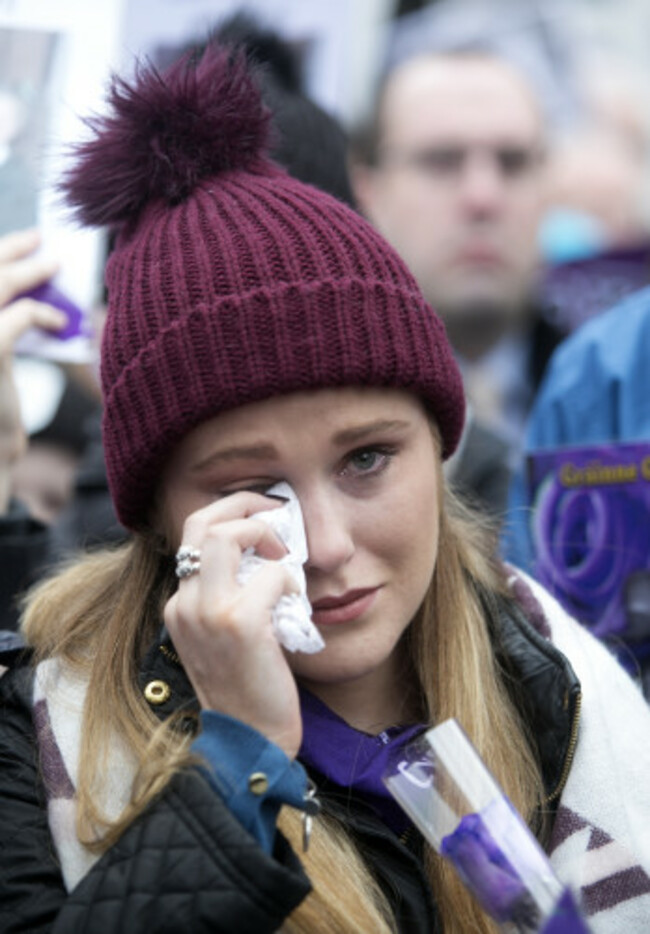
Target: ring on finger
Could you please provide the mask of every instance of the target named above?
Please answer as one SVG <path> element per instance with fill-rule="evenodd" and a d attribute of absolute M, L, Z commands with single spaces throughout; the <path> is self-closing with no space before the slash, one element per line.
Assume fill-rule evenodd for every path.
<path fill-rule="evenodd" d="M 200 572 L 200 558 L 201 554 L 200 550 L 188 545 L 184 545 L 179 548 L 176 554 L 176 566 L 175 570 L 176 576 L 180 579 L 184 579 Z"/>

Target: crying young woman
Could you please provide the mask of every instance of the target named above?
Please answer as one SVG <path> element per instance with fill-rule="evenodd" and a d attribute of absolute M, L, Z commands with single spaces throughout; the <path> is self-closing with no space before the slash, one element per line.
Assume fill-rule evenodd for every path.
<path fill-rule="evenodd" d="M 464 416 L 463 385 L 443 327 L 395 251 L 353 209 L 284 173 L 267 155 L 268 117 L 251 70 L 241 56 L 211 44 L 199 62 L 186 61 L 163 74 L 142 67 L 131 82 L 114 79 L 107 111 L 78 151 L 65 179 L 68 200 L 86 225 L 110 227 L 117 237 L 106 270 L 108 309 L 101 353 L 104 447 L 111 494 L 120 520 L 133 533 L 127 545 L 86 555 L 37 585 L 24 604 L 24 649 L 0 657 L 7 670 L 0 680 L 0 927 L 4 933 L 101 931 L 105 934 L 332 932 L 489 932 L 494 925 L 389 794 L 381 778 L 391 757 L 430 725 L 454 716 L 547 852 L 558 877 L 580 897 L 594 932 L 645 932 L 649 915 L 650 715 L 639 691 L 605 649 L 532 580 L 500 562 L 487 522 L 455 500 L 441 468 L 460 440 Z M 288 505 L 307 552 L 295 567 L 278 521 Z M 296 624 L 308 643 L 286 647 L 298 607 L 308 608 Z M 289 620 L 284 636 L 275 622 L 281 603 Z M 252 556 L 258 563 L 244 579 L 241 563 Z"/>

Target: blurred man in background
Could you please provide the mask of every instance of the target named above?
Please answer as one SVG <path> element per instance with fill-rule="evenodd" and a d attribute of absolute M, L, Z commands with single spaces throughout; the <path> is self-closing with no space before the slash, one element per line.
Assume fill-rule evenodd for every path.
<path fill-rule="evenodd" d="M 370 122 L 355 144 L 353 174 L 355 193 L 361 209 L 407 260 L 429 302 L 442 316 L 462 367 L 474 418 L 507 444 L 506 460 L 511 460 L 519 448 L 524 422 L 546 363 L 560 336 L 539 307 L 537 292 L 540 262 L 537 232 L 544 206 L 545 130 L 540 104 L 523 76 L 508 62 L 482 50 L 422 54 L 395 67 L 385 78 L 377 95 Z M 491 458 L 505 454 L 491 446 Z M 486 453 L 474 445 L 474 457 Z"/>

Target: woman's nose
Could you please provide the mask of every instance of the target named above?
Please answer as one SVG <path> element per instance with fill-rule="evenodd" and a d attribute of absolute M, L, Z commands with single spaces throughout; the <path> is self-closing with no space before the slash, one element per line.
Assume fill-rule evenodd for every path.
<path fill-rule="evenodd" d="M 351 527 L 349 509 L 334 497 L 321 496 L 309 497 L 301 501 L 308 548 L 308 558 L 305 566 L 306 570 L 332 573 L 347 563 L 354 553 L 354 543 Z"/>

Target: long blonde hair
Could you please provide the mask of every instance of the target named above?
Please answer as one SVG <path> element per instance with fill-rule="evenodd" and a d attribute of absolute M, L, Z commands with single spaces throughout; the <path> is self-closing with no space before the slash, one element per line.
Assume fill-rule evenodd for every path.
<path fill-rule="evenodd" d="M 160 725 L 137 686 L 137 670 L 145 649 L 159 630 L 163 607 L 175 585 L 170 560 L 156 538 L 138 535 L 123 548 L 90 555 L 37 586 L 26 602 L 22 628 L 38 659 L 56 655 L 87 673 L 94 688 L 88 692 L 81 741 L 77 828 L 80 839 L 94 850 L 108 848 L 179 770 L 190 763 L 189 739 L 170 722 Z M 543 787 L 533 742 L 504 684 L 489 637 L 489 603 L 507 592 L 497 562 L 493 532 L 446 489 L 442 497 L 438 559 L 435 573 L 423 605 L 407 631 L 407 655 L 420 687 L 422 705 L 431 724 L 453 716 L 460 721 L 483 758 L 516 807 L 532 825 L 538 819 Z M 283 932 L 361 934 L 396 930 L 388 905 L 344 827 L 327 818 L 318 818 L 309 851 L 301 857 L 315 889 L 284 924 Z M 428 847 L 424 861 L 446 934 L 464 934 L 497 930 L 442 859 Z M 110 824 L 96 806 L 97 795 L 114 730 L 125 739 L 140 763 L 130 803 L 117 821 Z M 286 807 L 280 814 L 280 827 L 300 854 L 301 827 L 298 815 Z"/>

